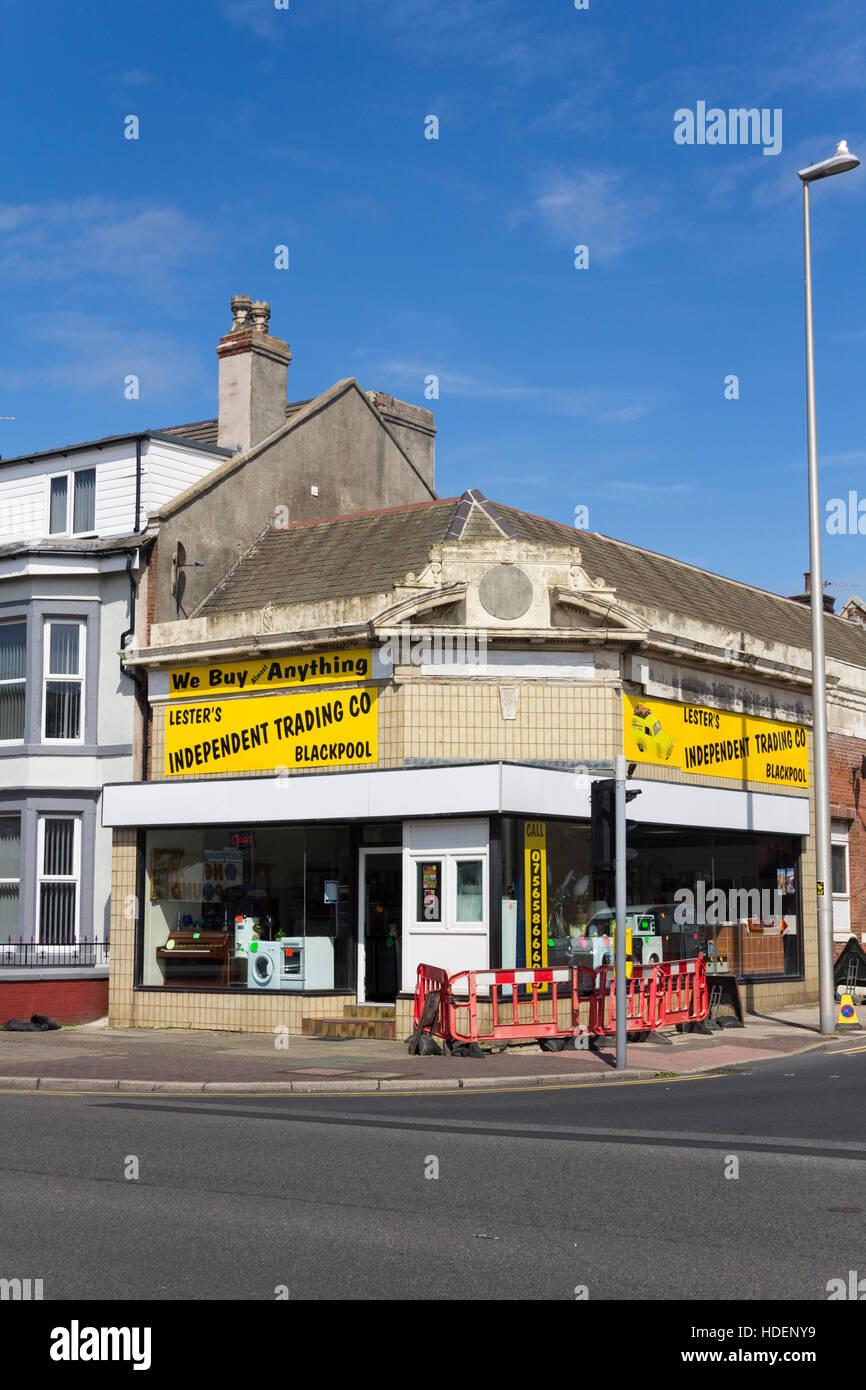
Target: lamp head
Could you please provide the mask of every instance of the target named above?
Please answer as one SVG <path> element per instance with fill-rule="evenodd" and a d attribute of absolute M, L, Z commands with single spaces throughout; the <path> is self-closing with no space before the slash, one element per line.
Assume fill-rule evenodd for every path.
<path fill-rule="evenodd" d="M 798 176 L 804 184 L 851 170 L 859 166 L 860 162 L 858 158 L 852 154 L 848 148 L 847 141 L 843 140 L 837 144 L 835 154 L 827 159 L 812 165 L 798 172 Z"/>

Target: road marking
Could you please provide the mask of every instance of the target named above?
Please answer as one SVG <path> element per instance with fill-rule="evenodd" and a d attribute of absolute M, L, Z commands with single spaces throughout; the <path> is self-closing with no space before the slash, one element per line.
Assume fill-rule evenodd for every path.
<path fill-rule="evenodd" d="M 850 1055 L 856 1053 L 861 1053 L 866 1052 L 866 1045 L 850 1048 L 837 1050 L 829 1053 L 826 1055 Z"/>

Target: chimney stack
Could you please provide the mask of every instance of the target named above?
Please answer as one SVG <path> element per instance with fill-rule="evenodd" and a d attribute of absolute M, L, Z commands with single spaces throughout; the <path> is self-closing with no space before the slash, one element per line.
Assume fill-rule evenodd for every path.
<path fill-rule="evenodd" d="M 804 572 L 804 592 L 787 596 L 794 601 L 801 603 L 807 606 L 811 605 L 811 572 Z M 824 612 L 833 613 L 835 605 L 835 597 L 824 592 L 823 599 Z"/>
<path fill-rule="evenodd" d="M 233 321 L 231 331 L 220 340 L 217 350 L 219 362 L 219 399 L 218 444 L 222 447 L 247 450 L 285 424 L 287 372 L 292 356 L 288 343 L 269 336 L 270 304 L 253 300 L 247 295 L 234 295 L 231 300 Z"/>

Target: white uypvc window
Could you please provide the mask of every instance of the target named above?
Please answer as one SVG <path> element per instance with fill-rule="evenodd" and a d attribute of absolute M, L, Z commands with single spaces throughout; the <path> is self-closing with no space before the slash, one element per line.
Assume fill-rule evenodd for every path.
<path fill-rule="evenodd" d="M 48 527 L 50 535 L 75 535 L 91 533 L 95 530 L 95 496 L 96 468 L 85 468 L 51 475 L 49 479 L 48 518 Z"/>
<path fill-rule="evenodd" d="M 80 883 L 80 856 L 81 818 L 77 816 L 40 816 L 38 826 L 38 897 L 39 941 L 41 945 L 62 946 L 74 944 L 78 938 Z"/>
<path fill-rule="evenodd" d="M 19 933 L 20 848 L 21 844 L 21 824 L 19 815 L 1 815 L 0 820 L 0 945 L 17 940 Z"/>
<path fill-rule="evenodd" d="M 82 742 L 84 727 L 84 688 L 85 624 L 79 621 L 60 621 L 52 620 L 45 623 L 43 679 L 43 737 L 46 742 Z"/>
<path fill-rule="evenodd" d="M 26 666 L 26 645 L 27 629 L 26 622 L 0 622 L 0 742 L 23 741 L 25 717 Z"/>
<path fill-rule="evenodd" d="M 836 940 L 847 940 L 851 931 L 850 908 L 849 861 L 848 827 L 846 822 L 834 821 L 831 826 L 831 858 L 833 935 Z"/>

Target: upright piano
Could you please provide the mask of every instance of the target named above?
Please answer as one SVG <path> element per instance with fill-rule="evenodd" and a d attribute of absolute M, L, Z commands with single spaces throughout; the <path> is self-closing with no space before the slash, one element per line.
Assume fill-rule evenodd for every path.
<path fill-rule="evenodd" d="M 223 987 L 228 984 L 230 963 L 233 952 L 233 935 L 228 932 L 187 929 L 171 932 L 163 946 L 156 949 L 156 956 L 166 985 L 178 987 Z"/>

